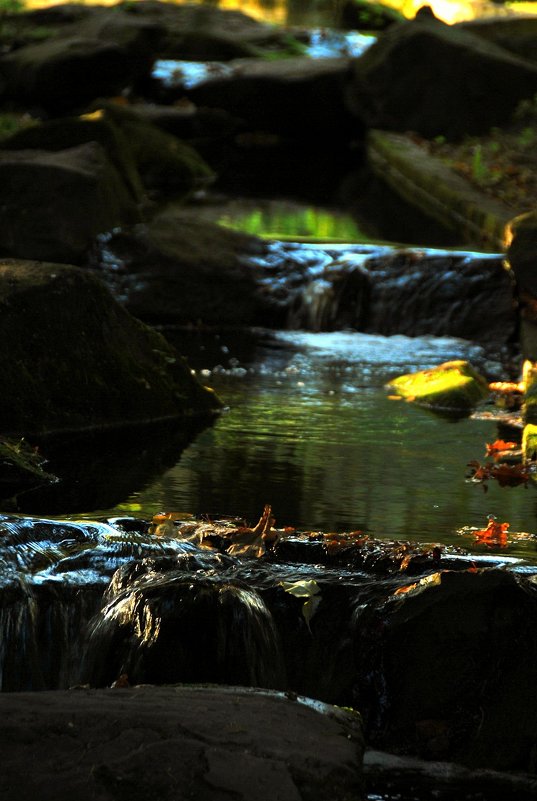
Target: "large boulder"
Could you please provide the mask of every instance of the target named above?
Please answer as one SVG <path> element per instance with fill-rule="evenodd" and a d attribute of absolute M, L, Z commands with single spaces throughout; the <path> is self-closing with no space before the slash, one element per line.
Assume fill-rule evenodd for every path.
<path fill-rule="evenodd" d="M 533 97 L 537 89 L 537 70 L 536 66 L 465 30 L 456 29 L 426 15 L 421 15 L 415 20 L 392 26 L 359 58 L 354 61 L 347 92 L 348 104 L 359 120 L 372 127 L 398 131 L 414 131 L 429 137 L 443 135 L 450 139 L 457 139 L 466 134 L 478 134 L 505 123 L 521 99 Z"/>
<path fill-rule="evenodd" d="M 167 3 L 156 0 L 145 0 L 130 6 L 127 13 L 155 21 L 166 28 L 165 40 L 160 44 L 159 57 L 202 61 L 213 60 L 223 61 L 240 57 L 246 57 L 272 51 L 286 52 L 292 38 L 288 32 L 261 22 L 239 11 L 221 9 L 213 6 L 190 3 L 184 4 Z"/>
<path fill-rule="evenodd" d="M 369 742 L 387 749 L 418 753 L 429 758 L 456 760 L 468 765 L 493 767 L 498 770 L 533 770 L 534 733 L 537 726 L 537 704 L 525 688 L 532 686 L 537 656 L 537 597 L 535 581 L 500 570 L 473 570 L 459 572 L 441 571 L 401 587 L 375 611 L 356 608 L 357 649 L 363 648 L 362 671 L 371 676 L 371 695 L 359 694 L 357 703 L 369 725 Z M 367 636 L 376 638 L 376 646 L 366 653 Z M 383 690 L 381 698 L 373 692 L 374 683 Z"/>
<path fill-rule="evenodd" d="M 74 3 L 35 10 L 8 16 L 8 24 L 18 46 L 42 40 L 66 39 L 77 36 L 117 46 L 129 60 L 133 78 L 144 75 L 155 57 L 200 60 L 224 60 L 275 52 L 286 53 L 298 47 L 290 33 L 258 21 L 239 11 L 231 11 L 192 3 L 180 5 L 152 0 L 142 0 L 134 3 L 126 2 L 111 6 L 98 5 L 79 8 Z M 7 39 L 7 47 L 14 43 Z"/>
<path fill-rule="evenodd" d="M 186 193 L 204 186 L 213 181 L 216 176 L 194 148 L 171 133 L 161 129 L 134 111 L 109 102 L 101 112 L 106 120 L 110 120 L 120 130 L 127 141 L 145 187 L 149 189 L 179 193 Z"/>
<path fill-rule="evenodd" d="M 364 746 L 359 715 L 303 698 L 243 689 L 245 688 L 183 687 L 144 687 L 94 691 L 83 689 L 53 693 L 9 693 L 0 698 L 0 738 L 3 744 L 5 766 L 0 776 L 0 794 L 5 801 L 26 801 L 37 797 L 44 801 L 92 801 L 97 798 L 105 801 L 197 798 L 206 801 L 317 801 L 363 800 L 362 763 Z"/>
<path fill-rule="evenodd" d="M 82 107 L 93 98 L 117 94 L 130 83 L 133 77 L 132 59 L 124 49 L 112 42 L 86 38 L 77 35 L 67 38 L 52 38 L 43 42 L 18 48 L 0 59 L 0 80 L 3 85 L 5 97 L 20 104 L 29 104 L 55 113 Z"/>
<path fill-rule="evenodd" d="M 176 194 L 189 192 L 213 180 L 214 175 L 209 167 L 191 146 L 156 126 L 135 112 L 112 103 L 102 103 L 103 107 L 81 117 L 69 117 L 51 120 L 41 124 L 25 127 L 0 143 L 1 148 L 10 150 L 37 149 L 56 151 L 67 149 L 89 142 L 98 142 L 104 149 L 109 159 L 131 191 L 135 202 L 141 203 L 145 190 L 172 191 Z"/>
<path fill-rule="evenodd" d="M 185 94 L 199 106 L 222 109 L 235 116 L 244 120 L 248 128 L 289 136 L 328 140 L 342 140 L 357 132 L 357 126 L 348 111 L 344 102 L 343 91 L 350 61 L 344 58 L 311 59 L 306 56 L 281 60 L 267 61 L 259 59 L 248 59 L 232 62 L 224 75 L 209 76 L 202 83 L 191 89 L 179 88 L 178 93 Z"/>
<path fill-rule="evenodd" d="M 0 402 L 0 417 L 3 433 L 31 434 L 67 429 L 98 429 L 109 426 L 167 418 L 210 414 L 219 405 L 212 394 L 195 380 L 185 362 L 161 336 L 132 317 L 112 299 L 103 284 L 90 273 L 76 268 L 52 264 L 5 260 L 0 263 L 0 335 L 3 345 L 0 355 L 0 371 L 11 391 L 3 393 Z"/>
<path fill-rule="evenodd" d="M 104 241 L 99 265 L 103 275 L 113 291 L 131 313 L 147 321 L 226 326 L 255 325 L 270 325 L 278 309 L 266 270 L 257 266 L 256 261 L 267 254 L 269 246 L 255 237 L 230 230 L 172 209 L 148 223 L 113 233 Z"/>
<path fill-rule="evenodd" d="M 139 210 L 132 195 L 132 191 L 98 142 L 88 142 L 79 146 L 56 152 L 38 150 L 0 151 L 0 254 L 4 256 L 79 264 L 97 235 L 119 225 L 140 220 Z"/>
<path fill-rule="evenodd" d="M 516 55 L 534 62 L 537 61 L 537 18 L 533 15 L 517 14 L 516 15 L 502 16 L 487 16 L 461 22 L 456 26 L 468 31 L 473 34 L 481 37 Z"/>
<path fill-rule="evenodd" d="M 140 203 L 143 198 L 143 187 L 128 140 L 117 125 L 103 115 L 97 113 L 81 117 L 63 117 L 23 127 L 7 138 L 0 142 L 1 150 L 17 151 L 21 150 L 38 150 L 56 152 L 71 149 L 90 142 L 96 142 L 104 149 L 107 157 L 122 178 L 130 192 L 135 203 Z"/>

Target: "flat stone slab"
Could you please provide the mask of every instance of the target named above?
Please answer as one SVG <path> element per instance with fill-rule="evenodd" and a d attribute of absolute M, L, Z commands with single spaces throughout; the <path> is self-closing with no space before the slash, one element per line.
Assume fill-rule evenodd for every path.
<path fill-rule="evenodd" d="M 180 801 L 194 798 L 203 801 L 303 801 L 361 801 L 363 744 L 360 715 L 301 697 L 277 692 L 197 686 L 140 687 L 99 690 L 82 689 L 33 693 L 9 693 L 0 695 L 0 741 L 3 768 L 0 772 L 0 797 L 5 801 L 149 801 Z"/>
<path fill-rule="evenodd" d="M 367 157 L 372 170 L 404 200 L 419 209 L 426 215 L 440 222 L 443 226 L 460 234 L 461 242 L 470 246 L 498 250 L 505 250 L 505 226 L 515 216 L 512 209 L 482 193 L 438 159 L 431 156 L 407 135 L 373 129 L 369 132 L 367 140 Z"/>

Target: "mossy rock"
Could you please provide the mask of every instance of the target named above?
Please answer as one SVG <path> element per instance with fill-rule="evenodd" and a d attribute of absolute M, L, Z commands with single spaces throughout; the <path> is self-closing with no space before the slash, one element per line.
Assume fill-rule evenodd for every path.
<path fill-rule="evenodd" d="M 105 151 L 109 160 L 120 174 L 130 191 L 135 202 L 141 202 L 143 195 L 143 187 L 128 140 L 118 127 L 111 121 L 97 113 L 83 117 L 65 117 L 21 128 L 0 143 L 0 148 L 7 150 L 26 150 L 30 149 L 56 152 L 72 148 L 90 142 L 98 142 Z"/>
<path fill-rule="evenodd" d="M 0 419 L 3 433 L 7 436 L 41 434 L 71 430 L 96 431 L 128 424 L 212 414 L 220 405 L 213 393 L 196 381 L 185 361 L 162 336 L 133 317 L 115 301 L 100 280 L 91 272 L 70 266 L 4 259 L 0 264 L 0 336 L 3 346 L 0 352 L 0 371 L 7 391 L 0 394 Z"/>
<path fill-rule="evenodd" d="M 195 149 L 175 136 L 160 129 L 131 110 L 108 102 L 103 109 L 104 118 L 112 122 L 121 132 L 128 142 L 144 186 L 149 189 L 187 193 L 214 180 L 215 176 L 212 170 Z"/>
<path fill-rule="evenodd" d="M 458 412 L 468 412 L 489 395 L 488 382 L 465 360 L 456 360 L 444 363 L 432 369 L 404 375 L 394 379 L 388 385 L 389 389 L 407 400 L 435 409 Z"/>
<path fill-rule="evenodd" d="M 525 388 L 523 405 L 524 419 L 526 424 L 537 425 L 537 362 L 525 362 L 524 373 Z"/>
<path fill-rule="evenodd" d="M 523 432 L 522 447 L 523 457 L 525 461 L 533 461 L 537 460 L 537 424 L 526 424 Z"/>
<path fill-rule="evenodd" d="M 114 227 L 140 221 L 140 209 L 122 176 L 108 158 L 104 149 L 94 140 L 78 146 L 56 152 L 41 150 L 0 150 L 0 240 L 2 244 L 2 255 L 17 258 L 76 264 L 84 260 L 97 235 L 109 231 Z"/>

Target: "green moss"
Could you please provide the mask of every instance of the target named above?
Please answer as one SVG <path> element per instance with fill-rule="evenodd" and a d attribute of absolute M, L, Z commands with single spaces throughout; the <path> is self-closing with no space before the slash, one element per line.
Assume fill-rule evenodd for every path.
<path fill-rule="evenodd" d="M 30 127 L 34 124 L 30 119 L 28 115 L 9 113 L 0 113 L 0 140 L 3 140 L 13 135 L 20 130 Z"/>
<path fill-rule="evenodd" d="M 524 427 L 522 443 L 522 449 L 524 461 L 533 461 L 537 460 L 537 425 L 533 424 L 528 424 Z"/>
<path fill-rule="evenodd" d="M 120 129 L 127 140 L 145 187 L 152 189 L 167 189 L 186 193 L 215 179 L 214 173 L 194 148 L 172 135 L 161 130 L 156 126 L 142 119 L 129 110 L 107 103 L 104 110 L 105 119 L 109 119 Z"/>
<path fill-rule="evenodd" d="M 523 406 L 525 422 L 527 424 L 537 425 L 537 363 L 534 362 L 531 366 L 527 364 L 524 371 L 525 387 L 524 402 Z"/>
<path fill-rule="evenodd" d="M 428 407 L 452 411 L 469 411 L 488 396 L 488 385 L 486 381 L 468 362 L 460 360 L 443 363 L 435 368 L 401 376 L 390 382 L 389 388 L 402 397 Z"/>

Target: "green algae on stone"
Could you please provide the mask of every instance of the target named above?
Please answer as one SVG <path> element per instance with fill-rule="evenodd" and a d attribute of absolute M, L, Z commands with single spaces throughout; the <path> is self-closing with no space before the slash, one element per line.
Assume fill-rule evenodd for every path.
<path fill-rule="evenodd" d="M 537 425 L 533 424 L 526 424 L 523 431 L 522 450 L 524 461 L 535 461 L 537 458 Z"/>
<path fill-rule="evenodd" d="M 110 121 L 119 128 L 129 143 L 129 147 L 145 187 L 149 189 L 165 190 L 189 194 L 189 192 L 214 181 L 215 175 L 210 167 L 192 146 L 175 136 L 160 129 L 134 112 L 117 104 L 108 102 L 102 104 L 103 119 Z"/>
<path fill-rule="evenodd" d="M 388 388 L 407 400 L 414 401 L 418 404 L 441 410 L 454 411 L 469 411 L 488 396 L 489 392 L 487 381 L 472 366 L 469 362 L 462 360 L 446 362 L 429 370 L 420 371 L 395 378 L 388 384 Z"/>
<path fill-rule="evenodd" d="M 525 424 L 532 424 L 537 425 L 537 363 L 527 360 L 524 366 L 524 381 L 525 387 L 523 405 L 523 411 Z"/>

